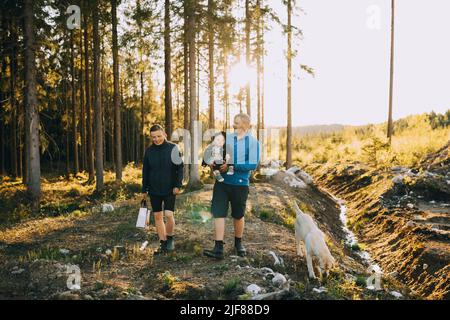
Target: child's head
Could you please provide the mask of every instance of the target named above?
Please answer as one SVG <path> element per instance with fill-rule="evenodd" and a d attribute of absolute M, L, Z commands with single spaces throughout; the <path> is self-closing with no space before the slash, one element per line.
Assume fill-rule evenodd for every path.
<path fill-rule="evenodd" d="M 213 139 L 213 143 L 215 146 L 219 146 L 222 147 L 225 143 L 225 134 L 224 132 L 220 132 L 216 134 L 215 135 Z"/>

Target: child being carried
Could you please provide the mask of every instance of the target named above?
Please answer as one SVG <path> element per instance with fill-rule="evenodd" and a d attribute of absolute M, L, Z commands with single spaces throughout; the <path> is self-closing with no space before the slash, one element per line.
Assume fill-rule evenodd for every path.
<path fill-rule="evenodd" d="M 209 165 L 213 165 L 213 175 L 219 182 L 223 182 L 224 180 L 219 170 L 221 165 L 229 162 L 231 156 L 229 152 L 227 152 L 227 147 L 230 147 L 226 143 L 226 133 L 222 131 L 214 135 L 212 142 L 206 149 L 204 153 L 203 166 Z M 234 168 L 232 165 L 228 165 L 227 175 L 234 175 Z"/>

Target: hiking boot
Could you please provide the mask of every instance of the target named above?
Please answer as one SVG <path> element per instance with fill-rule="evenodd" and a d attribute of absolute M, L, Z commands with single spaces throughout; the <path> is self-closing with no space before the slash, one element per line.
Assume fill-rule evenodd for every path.
<path fill-rule="evenodd" d="M 210 250 L 204 250 L 204 254 L 205 256 L 217 259 L 222 259 L 224 258 L 223 249 L 223 241 L 215 241 L 215 245 L 214 249 Z"/>
<path fill-rule="evenodd" d="M 174 243 L 173 236 L 167 236 L 166 250 L 169 251 L 174 251 Z"/>
<path fill-rule="evenodd" d="M 247 251 L 246 250 L 242 245 L 241 240 L 241 238 L 235 238 L 235 250 L 237 255 L 241 257 L 247 256 L 246 255 Z"/>
<path fill-rule="evenodd" d="M 154 255 L 159 255 L 167 253 L 168 249 L 167 251 L 167 241 L 161 240 L 160 241 L 160 245 L 158 249 L 154 251 Z"/>

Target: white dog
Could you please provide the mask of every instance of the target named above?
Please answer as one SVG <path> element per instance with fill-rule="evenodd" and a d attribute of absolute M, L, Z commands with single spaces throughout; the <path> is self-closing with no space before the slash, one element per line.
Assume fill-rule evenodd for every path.
<path fill-rule="evenodd" d="M 319 271 L 321 278 L 324 270 L 326 276 L 328 276 L 330 268 L 331 270 L 335 264 L 335 260 L 331 254 L 325 240 L 324 234 L 318 229 L 314 229 L 307 236 L 305 240 L 306 258 L 309 275 L 310 278 L 316 278 L 312 261 L 314 256 L 318 261 L 318 266 L 316 265 Z"/>
<path fill-rule="evenodd" d="M 301 243 L 304 243 L 307 235 L 314 229 L 318 229 L 318 228 L 311 216 L 308 215 L 302 212 L 294 200 L 294 208 L 296 212 L 295 230 L 295 234 L 297 245 L 297 254 L 303 257 L 303 251 Z"/>
<path fill-rule="evenodd" d="M 295 225 L 295 233 L 297 245 L 297 254 L 303 257 L 303 252 L 301 242 L 304 242 L 306 253 L 306 260 L 310 279 L 311 278 L 316 278 L 313 265 L 313 258 L 318 259 L 318 268 L 321 278 L 323 274 L 322 269 L 327 276 L 329 271 L 335 263 L 335 259 L 333 258 L 325 241 L 325 236 L 314 221 L 312 217 L 302 212 L 294 200 L 294 205 L 297 215 Z"/>

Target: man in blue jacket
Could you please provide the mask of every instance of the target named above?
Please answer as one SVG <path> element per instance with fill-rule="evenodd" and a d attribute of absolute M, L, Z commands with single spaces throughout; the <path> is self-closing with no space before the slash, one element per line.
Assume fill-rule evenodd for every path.
<path fill-rule="evenodd" d="M 246 250 L 242 244 L 242 240 L 244 229 L 244 217 L 249 190 L 249 180 L 251 171 L 256 169 L 260 158 L 260 146 L 258 141 L 250 133 L 250 117 L 246 114 L 241 113 L 235 116 L 233 126 L 235 133 L 227 135 L 226 142 L 230 144 L 232 153 L 230 163 L 225 163 L 220 167 L 220 171 L 224 180 L 222 182 L 216 181 L 214 185 L 211 206 L 211 211 L 214 218 L 215 230 L 215 247 L 211 250 L 204 250 L 204 255 L 210 257 L 218 259 L 223 259 L 224 255 L 223 250 L 225 226 L 225 219 L 228 213 L 229 203 L 231 203 L 231 213 L 234 223 L 235 241 L 234 245 L 236 254 L 240 256 L 246 256 Z M 234 166 L 234 174 L 228 176 L 227 172 L 229 164 Z"/>

